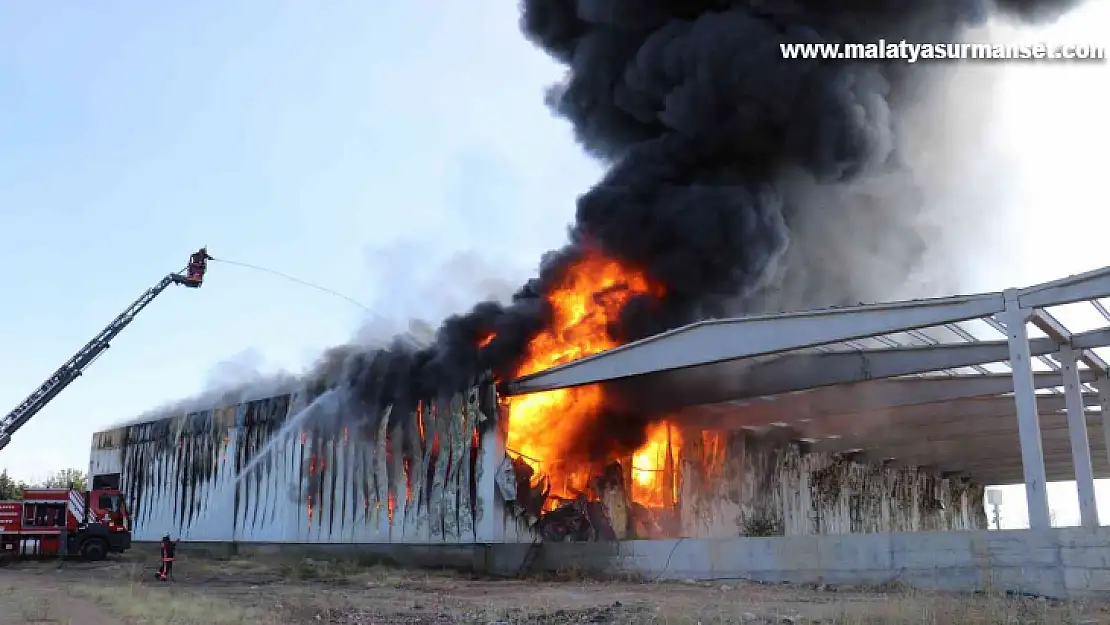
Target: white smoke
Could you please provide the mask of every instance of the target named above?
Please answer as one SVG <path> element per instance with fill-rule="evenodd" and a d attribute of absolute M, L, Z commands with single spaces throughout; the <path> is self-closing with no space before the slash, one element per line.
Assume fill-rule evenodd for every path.
<path fill-rule="evenodd" d="M 423 256 L 413 251 L 423 247 L 415 241 L 404 241 L 367 252 L 368 263 L 376 280 L 373 291 L 378 294 L 367 306 L 371 311 L 347 344 L 331 348 L 299 372 L 281 371 L 273 373 L 261 351 L 255 348 L 248 348 L 213 366 L 206 375 L 205 389 L 193 397 L 174 401 L 113 424 L 113 428 L 178 416 L 196 411 L 228 406 L 293 392 L 303 387 L 311 379 L 324 378 L 330 386 L 343 378 L 346 359 L 350 354 L 382 347 L 398 339 L 417 347 L 432 344 L 435 330 L 446 317 L 467 310 L 480 300 L 508 301 L 517 285 L 523 281 L 523 270 L 512 276 L 504 264 L 498 265 L 474 250 L 445 254 L 436 264 L 434 247 L 424 244 L 431 252 Z"/>

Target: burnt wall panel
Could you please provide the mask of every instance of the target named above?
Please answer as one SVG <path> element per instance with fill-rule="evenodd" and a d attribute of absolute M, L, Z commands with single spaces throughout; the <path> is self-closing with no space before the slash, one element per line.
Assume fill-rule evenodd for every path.
<path fill-rule="evenodd" d="M 921 470 L 861 464 L 826 454 L 806 454 L 787 440 L 745 432 L 714 432 L 690 430 L 681 433 L 681 444 L 667 454 L 675 457 L 673 468 L 663 468 L 663 484 L 677 484 L 677 499 L 645 504 L 626 488 L 632 482 L 628 475 L 596 481 L 590 496 L 605 510 L 601 513 L 590 510 L 592 503 L 558 504 L 554 511 L 536 496 L 544 483 L 533 478 L 530 488 L 520 461 L 502 455 L 496 469 L 495 508 L 498 513 L 497 532 L 505 542 L 532 542 L 534 535 L 544 540 L 601 540 L 631 538 L 734 538 L 740 536 L 806 535 L 893 532 L 986 530 L 983 486 L 961 480 L 949 479 Z"/>
<path fill-rule="evenodd" d="M 681 535 L 693 538 L 717 538 L 757 535 L 801 535 L 887 532 L 980 530 L 988 528 L 981 486 L 955 479 L 949 480 L 925 471 L 858 463 L 824 454 L 804 454 L 794 445 L 745 432 L 729 433 L 688 432 L 682 450 Z"/>
<path fill-rule="evenodd" d="M 506 410 L 489 384 L 449 397 L 428 399 L 402 411 L 389 407 L 377 415 L 345 414 L 346 426 L 325 428 L 297 418 L 315 397 L 302 392 L 190 413 L 94 434 L 90 467 L 91 474 L 118 473 L 134 520 L 135 540 L 156 540 L 167 533 L 185 540 L 261 542 L 390 542 L 419 543 L 533 542 L 535 517 L 522 516 L 504 447 Z M 822 454 L 805 454 L 790 443 L 752 434 L 685 431 L 666 468 L 665 484 L 675 484 L 676 498 L 666 497 L 667 521 L 648 528 L 641 523 L 644 514 L 632 514 L 619 490 L 598 493 L 610 519 L 639 519 L 614 530 L 617 537 L 657 538 L 666 535 L 707 538 L 770 534 L 792 535 L 984 529 L 983 488 L 919 471 L 857 464 Z"/>
<path fill-rule="evenodd" d="M 188 541 L 289 542 L 476 542 L 474 497 L 481 497 L 473 480 L 481 473 L 468 468 L 482 414 L 468 408 L 468 392 L 440 401 L 427 401 L 405 414 L 387 407 L 380 415 L 343 415 L 343 427 L 315 425 L 311 419 L 294 419 L 310 403 L 304 391 L 245 403 L 184 414 L 93 435 L 90 468 L 93 474 L 119 472 L 127 503 L 133 515 L 134 540 L 156 540 L 166 534 Z M 429 405 L 438 405 L 444 416 L 433 438 L 417 426 L 417 410 Z M 487 384 L 470 395 L 493 390 Z"/>

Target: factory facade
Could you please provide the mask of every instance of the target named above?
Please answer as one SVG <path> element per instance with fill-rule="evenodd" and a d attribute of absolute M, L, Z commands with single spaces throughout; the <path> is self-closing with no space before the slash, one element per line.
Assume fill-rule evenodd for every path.
<path fill-rule="evenodd" d="M 592 541 L 611 539 L 722 538 L 986 529 L 982 485 L 917 469 L 852 462 L 842 456 L 813 452 L 792 441 L 777 441 L 753 431 L 717 432 L 687 431 L 666 470 L 670 497 L 641 506 L 619 480 L 584 496 L 580 506 L 534 503 L 533 476 L 521 474 L 522 461 L 505 450 L 507 411 L 489 382 L 421 408 L 421 414 L 394 414 L 389 408 L 372 420 L 353 418 L 343 427 L 318 428 L 310 420 L 290 425 L 315 397 L 306 389 L 263 399 L 159 418 L 93 434 L 89 474 L 95 482 L 120 484 L 132 515 L 135 541 L 154 541 L 167 534 L 186 541 L 250 543 L 353 543 L 454 544 L 531 543 L 535 540 Z M 404 444 L 404 424 L 419 423 L 418 443 Z"/>

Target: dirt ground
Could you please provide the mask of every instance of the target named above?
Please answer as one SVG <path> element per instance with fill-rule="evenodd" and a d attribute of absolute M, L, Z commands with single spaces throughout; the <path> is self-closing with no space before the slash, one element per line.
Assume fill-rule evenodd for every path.
<path fill-rule="evenodd" d="M 407 571 L 345 562 L 216 560 L 184 556 L 176 568 L 174 582 L 160 583 L 153 578 L 154 560 L 140 553 L 101 563 L 20 562 L 0 569 L 0 625 L 20 623 L 194 625 L 287 624 L 301 623 L 426 625 L 453 623 L 509 624 L 620 623 L 723 623 L 934 624 L 991 623 L 1110 624 L 1110 602 L 1078 604 L 990 595 L 959 595 L 913 592 L 902 589 L 809 588 L 735 583 L 659 583 L 585 579 L 574 575 L 510 580 L 482 578 L 451 572 Z"/>

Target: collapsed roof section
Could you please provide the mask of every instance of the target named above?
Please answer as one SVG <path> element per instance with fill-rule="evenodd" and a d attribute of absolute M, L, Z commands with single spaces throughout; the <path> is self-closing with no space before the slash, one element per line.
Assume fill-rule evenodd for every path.
<path fill-rule="evenodd" d="M 932 467 L 988 484 L 1027 483 L 1033 524 L 1048 517 L 1044 481 L 1078 479 L 1082 509 L 1094 507 L 1091 475 L 1110 478 L 1110 387 L 1107 364 L 1100 352 L 1110 344 L 1110 312 L 1100 299 L 1110 297 L 1110 267 L 1030 287 L 981 294 L 699 322 L 509 382 L 504 390 L 511 395 L 599 383 L 636 388 L 634 395 L 646 407 L 673 411 L 682 422 L 714 429 L 775 428 L 816 449 L 862 455 L 873 460 Z M 1102 434 L 1092 446 L 1087 435 L 1088 425 L 1102 425 Z M 1082 502 L 1089 488 L 1090 504 Z"/>

